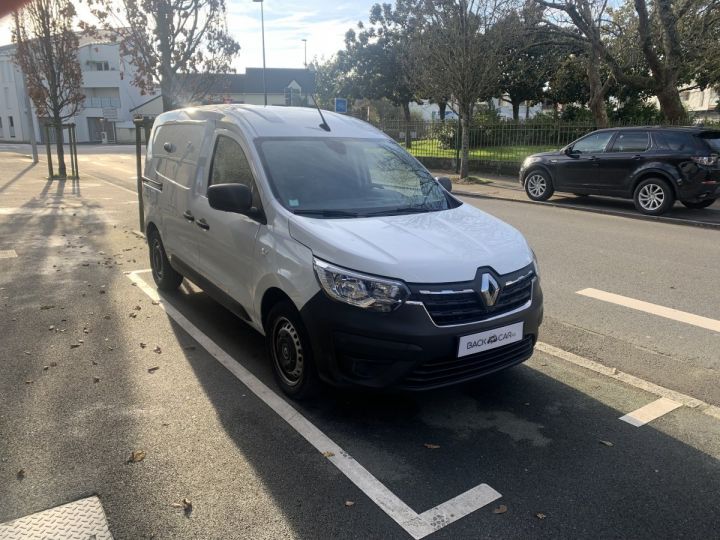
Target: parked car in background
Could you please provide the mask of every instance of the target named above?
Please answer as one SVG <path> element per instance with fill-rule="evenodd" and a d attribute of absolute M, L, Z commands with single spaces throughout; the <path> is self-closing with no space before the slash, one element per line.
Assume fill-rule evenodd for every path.
<path fill-rule="evenodd" d="M 575 141 L 559 151 L 535 154 L 524 160 L 520 172 L 520 182 L 530 199 L 538 201 L 546 200 L 555 192 L 567 192 L 579 195 L 600 195 L 633 199 L 637 209 L 644 214 L 659 215 L 670 209 L 677 199 L 688 208 L 701 209 L 712 205 L 720 196 L 720 131 L 698 127 L 631 127 L 597 130 Z"/>
<path fill-rule="evenodd" d="M 393 140 L 370 125 L 348 116 L 308 108 L 226 105 L 175 110 L 157 116 L 148 147 L 143 184 L 146 228 L 153 278 L 161 290 L 174 290 L 186 277 L 266 337 L 268 353 L 280 389 L 296 399 L 310 395 L 321 380 L 338 386 L 391 387 L 411 390 L 430 389 L 471 380 L 523 362 L 532 355 L 544 309 L 536 259 L 522 234 L 508 224 L 452 196 L 449 179 L 437 179 Z"/>

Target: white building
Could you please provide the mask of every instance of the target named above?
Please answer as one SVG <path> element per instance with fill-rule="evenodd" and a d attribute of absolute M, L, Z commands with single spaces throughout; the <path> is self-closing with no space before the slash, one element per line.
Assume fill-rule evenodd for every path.
<path fill-rule="evenodd" d="M 717 90 L 710 88 L 703 90 L 696 89 L 687 91 L 681 91 L 680 96 L 682 104 L 688 111 L 692 112 L 696 121 L 716 121 L 720 120 L 720 113 L 717 108 L 718 102 L 720 95 Z"/>
<path fill-rule="evenodd" d="M 134 142 L 133 115 L 139 112 L 154 115 L 162 111 L 162 105 L 157 109 L 158 95 L 142 95 L 139 89 L 131 84 L 134 68 L 128 61 L 120 56 L 118 43 L 97 42 L 81 37 L 78 56 L 83 78 L 81 91 L 86 97 L 75 117 L 64 121 L 76 125 L 77 142 Z M 13 62 L 14 45 L 0 47 L 0 83 L 2 95 L 0 106 L 1 125 L 0 141 L 30 141 L 26 118 L 22 128 L 20 120 L 25 115 L 22 79 L 20 71 Z M 44 133 L 33 109 L 38 141 L 44 141 Z M 11 122 L 14 126 L 14 137 L 9 129 Z"/>

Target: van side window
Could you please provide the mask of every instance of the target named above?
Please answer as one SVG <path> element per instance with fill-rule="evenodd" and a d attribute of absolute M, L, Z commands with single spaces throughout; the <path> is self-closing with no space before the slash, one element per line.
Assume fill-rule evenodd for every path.
<path fill-rule="evenodd" d="M 661 137 L 661 146 L 663 149 L 667 149 L 678 152 L 693 152 L 697 150 L 697 146 L 694 138 L 691 134 L 683 132 L 667 131 L 662 133 Z"/>
<path fill-rule="evenodd" d="M 242 148 L 236 141 L 229 137 L 220 135 L 216 141 L 211 167 L 208 186 L 219 184 L 237 183 L 246 185 L 252 191 L 253 201 L 253 206 L 258 209 L 262 208 L 261 202 L 257 187 L 247 158 Z"/>
<path fill-rule="evenodd" d="M 619 152 L 634 153 L 643 152 L 647 150 L 649 146 L 649 137 L 647 132 L 620 132 L 613 143 L 611 150 L 611 152 Z"/>

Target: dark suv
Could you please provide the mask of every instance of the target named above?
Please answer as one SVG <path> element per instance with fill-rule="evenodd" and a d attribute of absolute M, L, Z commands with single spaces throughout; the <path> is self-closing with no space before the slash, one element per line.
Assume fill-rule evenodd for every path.
<path fill-rule="evenodd" d="M 520 171 L 520 181 L 530 199 L 540 201 L 548 199 L 555 191 L 568 192 L 580 195 L 601 195 L 633 199 L 637 209 L 645 214 L 658 215 L 668 211 L 677 199 L 688 208 L 699 209 L 709 207 L 720 195 L 720 131 L 696 127 L 674 128 L 646 127 L 600 129 L 579 139 L 559 151 L 534 154 L 525 160 Z"/>

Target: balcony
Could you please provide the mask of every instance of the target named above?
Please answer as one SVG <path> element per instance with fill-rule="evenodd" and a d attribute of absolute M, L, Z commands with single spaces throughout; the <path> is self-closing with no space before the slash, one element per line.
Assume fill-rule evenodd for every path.
<path fill-rule="evenodd" d="M 97 87 L 101 88 L 116 87 L 120 87 L 120 72 L 111 70 L 109 71 L 83 71 L 82 73 L 83 81 L 82 86 L 88 88 Z"/>
<path fill-rule="evenodd" d="M 119 98 L 109 97 L 86 97 L 83 103 L 83 108 L 87 109 L 90 108 L 120 108 L 121 103 Z"/>

